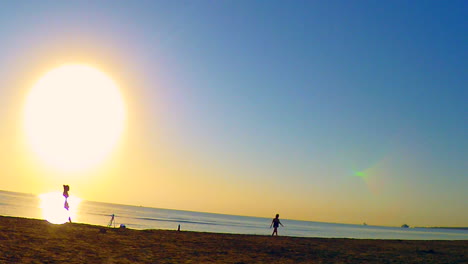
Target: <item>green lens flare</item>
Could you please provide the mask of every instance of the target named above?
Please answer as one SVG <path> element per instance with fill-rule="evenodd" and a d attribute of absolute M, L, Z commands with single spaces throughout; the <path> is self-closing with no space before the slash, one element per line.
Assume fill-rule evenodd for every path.
<path fill-rule="evenodd" d="M 367 176 L 364 172 L 360 171 L 356 171 L 354 175 L 362 178 L 366 178 Z"/>

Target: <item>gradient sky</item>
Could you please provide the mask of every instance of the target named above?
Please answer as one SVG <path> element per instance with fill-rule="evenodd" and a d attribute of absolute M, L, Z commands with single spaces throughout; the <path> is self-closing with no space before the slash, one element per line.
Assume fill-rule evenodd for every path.
<path fill-rule="evenodd" d="M 0 189 L 38 194 L 60 189 L 62 184 L 70 183 L 72 193 L 84 199 L 165 208 L 268 217 L 280 212 L 282 218 L 375 225 L 468 226 L 467 96 L 468 92 L 468 1 L 188 1 L 10 1 L 0 3 L 0 172 Z M 121 141 L 112 154 L 103 164 L 86 171 L 67 173 L 48 168 L 37 162 L 24 142 L 21 120 L 24 99 L 34 82 L 48 70 L 69 62 L 90 64 L 109 74 L 121 86 L 128 108 L 128 123 Z"/>

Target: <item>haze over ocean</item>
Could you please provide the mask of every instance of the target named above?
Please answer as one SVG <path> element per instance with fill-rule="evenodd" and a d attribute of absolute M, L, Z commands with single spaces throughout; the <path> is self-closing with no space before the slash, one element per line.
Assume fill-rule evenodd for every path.
<path fill-rule="evenodd" d="M 70 184 L 70 194 L 85 200 L 149 207 L 271 218 L 278 212 L 282 218 L 321 222 L 397 226 L 468 226 L 468 172 L 467 108 L 468 66 L 467 1 L 366 1 L 208 1 L 51 1 L 5 1 L 0 4 L 0 167 L 0 189 L 37 195 L 61 190 L 63 184 Z"/>
<path fill-rule="evenodd" d="M 82 201 L 73 222 L 105 226 L 110 223 L 111 215 L 115 213 L 115 222 L 110 225 L 117 228 L 123 223 L 127 228 L 138 229 L 161 229 L 176 230 L 179 225 L 183 231 L 266 235 L 270 235 L 272 229 L 269 228 L 271 218 L 264 218 L 217 214 L 188 211 L 152 208 L 87 201 Z M 424 228 L 410 228 L 356 225 L 333 223 L 314 222 L 284 219 L 280 220 L 286 226 L 279 229 L 280 236 L 342 238 L 380 239 L 442 240 L 468 240 L 468 230 Z M 0 214 L 3 215 L 43 219 L 41 212 L 39 197 L 28 194 L 0 191 Z"/>

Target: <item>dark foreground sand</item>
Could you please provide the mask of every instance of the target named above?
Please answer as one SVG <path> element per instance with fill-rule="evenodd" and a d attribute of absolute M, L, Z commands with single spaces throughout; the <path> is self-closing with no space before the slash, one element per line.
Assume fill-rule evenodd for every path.
<path fill-rule="evenodd" d="M 7 217 L 0 216 L 0 263 L 239 263 L 408 263 L 468 263 L 468 241 L 420 241 L 306 238 L 288 237 L 277 237 L 250 235 L 238 235 L 155 230 L 108 229 L 97 226 L 77 224 L 53 225 L 41 220 Z M 100 230 L 106 230 L 105 234 Z"/>

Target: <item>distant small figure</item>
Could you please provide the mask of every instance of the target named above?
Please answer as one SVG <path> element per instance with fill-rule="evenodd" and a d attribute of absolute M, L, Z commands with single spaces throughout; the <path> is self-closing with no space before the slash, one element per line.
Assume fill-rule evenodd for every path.
<path fill-rule="evenodd" d="M 120 224 L 120 229 L 125 229 L 126 228 L 125 224 Z"/>
<path fill-rule="evenodd" d="M 179 223 L 177 231 L 181 232 L 180 231 L 180 225 Z"/>
<path fill-rule="evenodd" d="M 70 189 L 69 185 L 63 185 L 64 190 L 63 193 L 64 198 L 65 197 L 64 207 L 68 212 L 69 208 L 68 200 L 69 195 L 68 193 Z M 71 224 L 71 217 L 68 218 L 68 219 Z"/>
<path fill-rule="evenodd" d="M 111 218 L 107 226 L 108 227 L 112 227 L 112 225 L 113 225 L 115 229 L 115 215 L 113 214 L 112 213 Z"/>
<path fill-rule="evenodd" d="M 280 222 L 279 218 L 279 214 L 276 214 L 276 216 L 272 221 L 271 226 L 270 224 L 270 229 L 273 225 L 274 229 L 272 235 L 273 237 L 276 233 L 276 236 L 278 236 L 278 232 L 277 229 L 279 226 L 280 224 L 283 228 L 285 226 Z"/>

